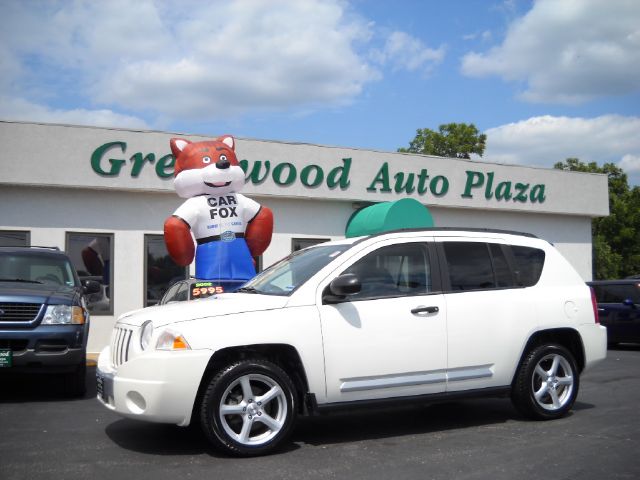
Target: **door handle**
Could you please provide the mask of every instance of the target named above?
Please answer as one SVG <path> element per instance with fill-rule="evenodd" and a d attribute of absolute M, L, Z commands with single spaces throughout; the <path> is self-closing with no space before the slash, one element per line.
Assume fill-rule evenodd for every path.
<path fill-rule="evenodd" d="M 420 306 L 413 308 L 411 311 L 412 314 L 431 313 L 438 313 L 439 311 L 439 307 L 435 306 Z"/>

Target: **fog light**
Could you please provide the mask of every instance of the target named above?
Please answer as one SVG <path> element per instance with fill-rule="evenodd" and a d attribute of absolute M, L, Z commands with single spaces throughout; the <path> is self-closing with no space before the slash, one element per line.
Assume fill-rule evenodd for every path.
<path fill-rule="evenodd" d="M 129 391 L 126 396 L 126 405 L 129 410 L 130 411 L 135 414 L 141 414 L 145 412 L 146 406 L 146 402 L 143 396 L 139 392 L 135 391 Z"/>

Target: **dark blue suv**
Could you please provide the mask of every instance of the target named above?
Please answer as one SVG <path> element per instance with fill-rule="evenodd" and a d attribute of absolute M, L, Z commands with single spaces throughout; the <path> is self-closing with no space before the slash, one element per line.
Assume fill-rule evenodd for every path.
<path fill-rule="evenodd" d="M 89 281 L 82 284 L 68 256 L 56 248 L 30 247 L 0 247 L 0 374 L 20 374 L 34 372 L 48 372 L 62 375 L 64 391 L 70 395 L 82 395 L 85 391 L 86 363 L 86 348 L 89 330 L 89 316 L 84 295 L 98 291 L 99 283 Z"/>
<path fill-rule="evenodd" d="M 608 345 L 612 346 L 621 343 L 640 343 L 640 279 L 636 278 L 618 280 L 605 280 L 588 282 L 595 292 L 600 322 L 607 328 Z"/>

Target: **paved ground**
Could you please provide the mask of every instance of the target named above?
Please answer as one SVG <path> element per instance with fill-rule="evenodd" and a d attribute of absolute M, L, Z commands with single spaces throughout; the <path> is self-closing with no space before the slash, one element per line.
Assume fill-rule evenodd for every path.
<path fill-rule="evenodd" d="M 55 392 L 55 382 L 48 378 L 34 378 L 30 383 L 0 381 L 0 480 L 52 479 L 151 479 L 155 480 L 195 478 L 264 480 L 269 479 L 510 479 L 640 479 L 640 346 L 609 350 L 609 358 L 584 377 L 574 413 L 565 419 L 551 422 L 530 422 L 520 417 L 506 399 L 472 400 L 446 404 L 379 411 L 304 420 L 295 431 L 290 447 L 281 453 L 267 457 L 250 459 L 225 458 L 212 451 L 197 430 L 150 424 L 123 419 L 103 408 L 95 399 L 94 367 L 89 369 L 91 390 L 84 399 L 68 401 Z"/>

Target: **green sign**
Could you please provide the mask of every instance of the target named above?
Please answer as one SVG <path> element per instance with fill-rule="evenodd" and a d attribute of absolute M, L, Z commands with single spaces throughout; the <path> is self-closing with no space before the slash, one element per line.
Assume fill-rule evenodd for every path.
<path fill-rule="evenodd" d="M 495 172 L 486 172 L 467 170 L 464 185 L 453 185 L 448 177 L 441 174 L 433 175 L 425 168 L 413 172 L 403 171 L 393 171 L 389 162 L 385 162 L 372 177 L 365 191 L 371 193 L 391 193 L 438 198 L 456 194 L 465 199 L 483 198 L 490 201 L 524 203 L 544 203 L 546 199 L 545 185 L 525 182 L 520 179 L 498 178 Z M 258 160 L 251 162 L 245 159 L 238 162 L 246 174 L 246 182 L 259 185 L 270 179 L 276 185 L 285 189 L 297 183 L 309 189 L 315 189 L 324 185 L 330 189 L 348 190 L 351 186 L 350 178 L 352 162 L 352 158 L 343 158 L 332 167 L 323 167 L 314 163 L 300 167 L 288 162 L 275 163 L 268 160 Z M 94 172 L 105 177 L 117 177 L 128 168 L 131 178 L 137 178 L 144 168 L 154 168 L 156 175 L 163 180 L 173 178 L 175 159 L 171 153 L 157 158 L 154 153 L 137 152 L 126 158 L 127 143 L 122 141 L 112 141 L 99 146 L 91 155 L 91 166 Z"/>
<path fill-rule="evenodd" d="M 2 349 L 4 350 L 0 350 L 0 368 L 8 367 L 12 367 L 12 351 L 10 350 L 6 350 Z"/>

